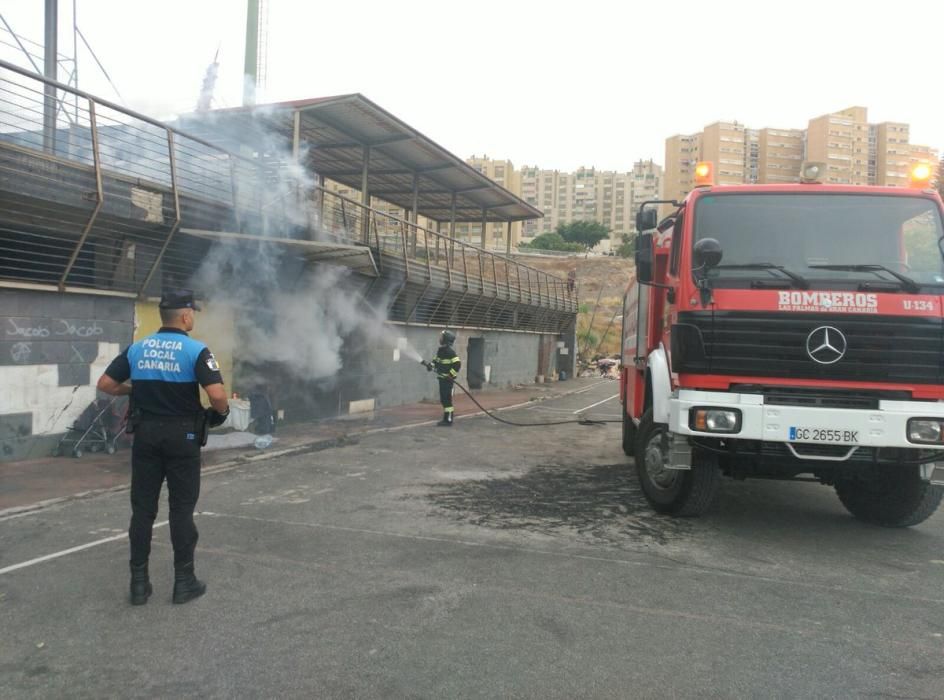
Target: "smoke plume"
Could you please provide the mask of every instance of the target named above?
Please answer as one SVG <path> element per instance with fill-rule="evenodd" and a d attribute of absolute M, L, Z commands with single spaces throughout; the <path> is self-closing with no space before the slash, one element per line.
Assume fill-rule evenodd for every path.
<path fill-rule="evenodd" d="M 286 116 L 275 114 L 272 108 L 260 107 L 252 111 L 252 119 L 227 120 L 226 115 L 209 112 L 188 118 L 186 128 L 203 132 L 232 151 L 246 153 L 249 149 L 260 165 L 265 165 L 265 177 L 237 183 L 237 189 L 250 188 L 263 216 L 255 218 L 257 228 L 243 228 L 242 233 L 269 237 L 271 241 L 219 243 L 212 247 L 197 276 L 214 315 L 234 322 L 204 324 L 214 334 L 206 339 L 221 352 L 231 351 L 246 366 L 275 362 L 301 382 L 331 380 L 345 365 L 344 340 L 355 333 L 398 349 L 412 359 L 420 360 L 418 352 L 403 343 L 386 323 L 387 296 L 374 290 L 372 307 L 366 304 L 363 297 L 370 280 L 343 267 L 306 263 L 296 253 L 279 244 L 277 239 L 287 237 L 330 241 L 348 237 L 344 231 L 328 231 L 319 219 L 313 196 L 315 179 L 304 165 L 306 143 L 296 161 L 286 136 L 268 127 Z"/>

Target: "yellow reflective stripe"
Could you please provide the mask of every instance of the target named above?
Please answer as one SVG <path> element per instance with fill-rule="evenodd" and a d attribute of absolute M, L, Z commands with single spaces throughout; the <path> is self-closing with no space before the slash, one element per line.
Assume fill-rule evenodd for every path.
<path fill-rule="evenodd" d="M 454 407 L 447 407 L 443 409 L 445 413 L 450 413 L 454 412 Z"/>
<path fill-rule="evenodd" d="M 442 364 L 451 364 L 460 362 L 460 357 L 454 357 L 450 359 L 440 358 L 436 358 L 435 362 Z"/>
<path fill-rule="evenodd" d="M 456 370 L 452 369 L 451 371 L 450 369 L 450 375 L 454 376 L 453 377 L 457 376 L 458 372 Z"/>

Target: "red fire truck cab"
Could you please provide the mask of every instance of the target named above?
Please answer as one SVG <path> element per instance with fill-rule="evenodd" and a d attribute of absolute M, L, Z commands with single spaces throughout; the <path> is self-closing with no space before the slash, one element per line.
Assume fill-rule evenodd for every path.
<path fill-rule="evenodd" d="M 650 201 L 639 207 L 635 279 L 624 297 L 621 388 L 624 452 L 634 458 L 641 489 L 656 511 L 679 515 L 700 515 L 714 503 L 721 478 L 813 479 L 835 488 L 842 503 L 856 518 L 887 526 L 910 526 L 929 518 L 944 496 L 944 265 L 941 197 L 929 187 L 930 167 L 917 167 L 910 188 L 821 184 L 824 165 L 805 163 L 798 184 L 717 186 L 710 183 L 711 166 L 698 164 L 695 187 L 682 202 Z M 672 213 L 659 224 L 655 205 L 669 205 Z"/>

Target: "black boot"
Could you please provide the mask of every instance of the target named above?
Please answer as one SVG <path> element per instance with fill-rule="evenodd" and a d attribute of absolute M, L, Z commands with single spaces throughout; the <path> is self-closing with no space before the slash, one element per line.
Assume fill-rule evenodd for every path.
<path fill-rule="evenodd" d="M 196 578 L 194 571 L 194 564 L 192 561 L 185 564 L 175 564 L 175 579 L 173 593 L 173 603 L 178 604 L 184 604 L 203 595 L 206 591 L 206 584 Z"/>
<path fill-rule="evenodd" d="M 148 567 L 148 563 L 138 565 L 130 564 L 131 577 L 130 584 L 130 603 L 133 605 L 142 605 L 146 603 L 153 590 L 149 580 Z"/>
<path fill-rule="evenodd" d="M 444 412 L 443 419 L 435 425 L 442 427 L 451 427 L 453 423 L 453 412 Z"/>

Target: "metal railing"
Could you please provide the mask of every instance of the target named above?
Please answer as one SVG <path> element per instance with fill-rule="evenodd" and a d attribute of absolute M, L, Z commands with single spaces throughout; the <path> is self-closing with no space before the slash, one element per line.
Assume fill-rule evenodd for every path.
<path fill-rule="evenodd" d="M 340 233 L 343 237 L 354 239 L 364 228 L 365 217 L 369 234 L 368 245 L 380 254 L 378 264 L 394 270 L 407 282 L 433 284 L 447 290 L 512 299 L 520 303 L 550 308 L 560 311 L 577 311 L 576 289 L 566 280 L 501 254 L 491 252 L 397 216 L 375 209 L 316 185 L 313 189 L 313 229 Z"/>
<path fill-rule="evenodd" d="M 0 265 L 0 278 L 66 289 L 92 290 L 129 296 L 145 295 L 153 282 L 184 282 L 193 274 L 197 247 L 177 234 L 182 225 L 217 229 L 232 223 L 235 211 L 260 211 L 263 205 L 260 189 L 252 184 L 261 178 L 258 164 L 180 131 L 157 120 L 4 62 L 0 62 Z M 43 118 L 46 100 L 56 103 L 54 123 Z"/>
<path fill-rule="evenodd" d="M 172 126 L 0 60 L 0 279 L 67 290 L 94 291 L 131 296 L 151 295 L 163 285 L 189 283 L 210 243 L 178 233 L 181 228 L 256 233 L 277 237 L 327 239 L 371 247 L 383 277 L 402 282 L 400 296 L 416 285 L 441 290 L 439 304 L 450 294 L 463 296 L 463 302 L 448 301 L 460 309 L 466 297 L 484 296 L 561 313 L 576 312 L 576 292 L 564 279 L 367 206 L 310 183 L 309 177 L 286 179 L 286 163 L 241 156 Z M 55 124 L 43 118 L 47 101 L 55 101 Z"/>

